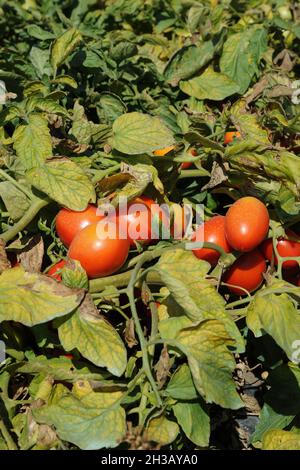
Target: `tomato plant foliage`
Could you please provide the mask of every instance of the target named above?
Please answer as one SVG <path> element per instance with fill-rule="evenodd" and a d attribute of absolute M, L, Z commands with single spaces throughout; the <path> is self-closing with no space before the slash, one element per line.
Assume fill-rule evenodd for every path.
<path fill-rule="evenodd" d="M 0 349 L 0 449 L 22 450 L 128 448 L 198 449 L 203 448 L 300 449 L 300 323 L 299 316 L 300 150 L 299 50 L 300 44 L 300 9 L 295 2 L 271 0 L 261 2 L 132 0 L 15 2 L 0 0 Z M 134 238 L 95 246 L 94 254 L 88 238 L 74 232 L 73 224 L 55 217 L 63 211 L 80 227 L 87 209 L 109 201 L 116 210 L 125 196 L 130 201 L 149 200 L 168 205 L 171 222 L 183 203 L 189 204 L 195 217 L 197 204 L 202 204 L 205 227 L 212 227 L 204 238 L 204 248 L 187 249 L 187 241 L 171 236 L 165 240 Z M 240 256 L 247 256 L 259 279 L 252 282 Z M 238 215 L 226 210 L 236 201 L 244 202 Z M 284 254 L 279 241 L 287 240 L 295 249 Z M 269 244 L 270 257 L 263 254 L 261 242 Z M 252 239 L 244 247 L 245 226 Z M 211 221 L 220 220 L 217 234 Z M 263 218 L 253 210 L 259 204 Z M 97 232 L 94 224 L 84 233 Z"/>

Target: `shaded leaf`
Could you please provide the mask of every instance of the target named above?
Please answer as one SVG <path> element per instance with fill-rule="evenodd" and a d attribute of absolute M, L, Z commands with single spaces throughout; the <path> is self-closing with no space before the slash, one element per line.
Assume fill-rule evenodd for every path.
<path fill-rule="evenodd" d="M 201 76 L 193 78 L 187 81 L 181 81 L 179 86 L 182 91 L 190 96 L 194 97 L 200 100 L 207 99 L 216 101 L 220 101 L 238 92 L 239 90 L 239 85 L 232 79 L 227 75 L 223 73 L 214 72 L 213 69 L 208 68 Z"/>

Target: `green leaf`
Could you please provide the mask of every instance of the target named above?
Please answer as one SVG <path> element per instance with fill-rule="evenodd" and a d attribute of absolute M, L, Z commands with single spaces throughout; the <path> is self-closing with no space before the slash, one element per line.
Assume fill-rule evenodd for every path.
<path fill-rule="evenodd" d="M 190 370 L 187 364 L 183 364 L 182 366 L 178 368 L 171 378 L 169 382 L 165 391 L 171 397 L 177 400 L 192 400 L 199 399 L 199 396 L 195 388 L 195 387 Z"/>
<path fill-rule="evenodd" d="M 168 63 L 165 69 L 164 74 L 168 82 L 176 86 L 180 80 L 188 79 L 189 78 L 196 73 L 212 59 L 214 54 L 214 47 L 211 40 L 197 46 L 193 45 L 184 47 L 175 53 Z"/>
<path fill-rule="evenodd" d="M 57 433 L 61 439 L 72 443 L 84 450 L 94 450 L 102 448 L 111 448 L 117 446 L 124 436 L 126 431 L 125 413 L 123 409 L 118 403 L 123 393 L 110 391 L 106 393 L 99 393 L 92 392 L 79 399 L 70 394 L 62 397 L 57 404 L 54 404 L 33 410 L 33 417 L 40 423 L 44 423 L 55 427 Z"/>
<path fill-rule="evenodd" d="M 42 166 L 33 168 L 26 173 L 26 177 L 33 186 L 42 191 L 58 203 L 72 210 L 79 211 L 84 210 L 90 201 L 95 202 L 95 193 L 93 185 L 81 167 L 72 161 L 66 158 L 57 158 L 48 161 Z"/>
<path fill-rule="evenodd" d="M 172 443 L 176 438 L 179 432 L 179 428 L 176 423 L 167 419 L 164 415 L 160 415 L 160 416 L 152 418 L 149 422 L 147 429 L 147 439 L 150 441 L 156 442 L 163 446 Z"/>
<path fill-rule="evenodd" d="M 188 95 L 196 98 L 202 100 L 207 99 L 215 101 L 220 101 L 238 92 L 239 90 L 239 85 L 232 79 L 224 73 L 219 73 L 208 67 L 201 76 L 193 78 L 187 81 L 181 81 L 179 85 L 181 90 Z"/>
<path fill-rule="evenodd" d="M 28 209 L 30 205 L 29 200 L 24 193 L 14 186 L 11 182 L 7 181 L 2 181 L 4 182 L 0 182 L 0 197 L 3 201 L 8 212 L 11 218 L 16 221 L 20 219 L 25 213 Z"/>
<path fill-rule="evenodd" d="M 33 46 L 29 54 L 29 58 L 31 62 L 35 69 L 36 73 L 39 78 L 42 78 L 44 74 L 45 75 L 49 77 L 52 73 L 52 69 L 50 65 L 49 56 L 49 50 L 47 49 L 41 49 L 37 47 Z"/>
<path fill-rule="evenodd" d="M 27 27 L 27 31 L 29 35 L 37 39 L 42 40 L 50 40 L 55 38 L 55 35 L 52 33 L 44 30 L 40 27 L 38 25 L 32 24 L 28 26 Z"/>
<path fill-rule="evenodd" d="M 195 444 L 201 447 L 206 447 L 209 445 L 210 431 L 210 419 L 206 409 L 205 403 L 201 399 L 201 401 L 192 403 L 184 402 L 179 402 L 172 406 L 173 411 L 178 422 L 181 427 L 188 438 Z"/>
<path fill-rule="evenodd" d="M 44 117 L 38 114 L 31 114 L 28 118 L 28 123 L 20 125 L 15 129 L 13 136 L 14 148 L 23 165 L 27 170 L 42 165 L 46 159 L 52 157 L 52 143 L 47 121 Z"/>
<path fill-rule="evenodd" d="M 121 376 L 125 370 L 127 363 L 127 355 L 125 346 L 117 332 L 104 318 L 99 316 L 91 298 L 87 297 L 76 312 L 61 325 L 58 330 L 61 343 L 65 350 L 69 351 L 76 348 L 83 356 L 94 364 L 100 367 L 105 367 L 113 374 L 117 376 Z"/>
<path fill-rule="evenodd" d="M 271 335 L 276 342 L 286 353 L 290 360 L 295 361 L 299 360 L 299 342 L 300 320 L 300 316 L 291 299 L 287 294 L 276 295 L 270 294 L 262 296 L 258 294 L 250 304 L 247 311 L 247 324 L 257 338 L 266 332 Z"/>
<path fill-rule="evenodd" d="M 233 341 L 229 336 L 222 322 L 215 320 L 206 320 L 196 325 L 192 325 L 183 329 L 174 337 L 163 338 L 175 340 L 176 345 L 187 357 L 189 366 L 193 377 L 194 383 L 198 391 L 208 403 L 214 402 L 225 408 L 238 409 L 244 405 L 236 391 L 234 382 L 232 378 L 232 373 L 235 367 L 235 361 L 233 356 L 228 347 L 233 345 Z"/>
<path fill-rule="evenodd" d="M 113 130 L 112 147 L 125 154 L 133 155 L 150 152 L 154 151 L 154 150 L 166 147 L 174 143 L 174 138 L 172 133 L 165 125 L 160 118 L 136 112 L 132 112 L 123 115 L 116 119 L 113 124 Z"/>
<path fill-rule="evenodd" d="M 255 429 L 255 431 L 251 437 L 251 442 L 254 444 L 262 440 L 263 435 L 268 431 L 275 428 L 282 429 L 288 426 L 292 422 L 295 417 L 293 414 L 292 416 L 281 414 L 273 410 L 271 406 L 265 403 L 264 404 L 259 417 L 259 421 Z"/>
<path fill-rule="evenodd" d="M 55 281 L 47 276 L 25 272 L 22 267 L 6 270 L 0 275 L 0 295 L 1 299 L 0 310 L 0 322 L 10 320 L 21 323 L 27 326 L 31 326 L 45 322 L 57 317 L 65 315 L 71 312 L 78 306 L 82 299 L 84 294 L 84 290 L 75 289 L 71 289 L 59 284 Z"/>
<path fill-rule="evenodd" d="M 253 77 L 258 71 L 258 66 L 263 55 L 267 48 L 267 30 L 261 27 L 252 27 L 238 33 L 231 35 L 224 44 L 223 51 L 220 61 L 220 68 L 221 72 L 232 78 L 239 86 L 239 93 L 243 95 L 248 88 Z"/>
<path fill-rule="evenodd" d="M 100 118 L 107 122 L 111 123 L 126 112 L 126 107 L 119 97 L 110 93 L 102 93 L 97 104 L 97 110 Z"/>
<path fill-rule="evenodd" d="M 226 312 L 224 299 L 216 290 L 214 286 L 205 278 L 210 266 L 207 262 L 196 258 L 192 252 L 179 249 L 175 249 L 165 253 L 161 256 L 159 261 L 155 266 L 163 282 L 168 288 L 173 297 L 183 310 L 183 313 L 192 321 L 208 319 L 218 319 L 223 322 L 229 335 L 236 340 L 236 346 L 239 351 L 243 353 L 244 347 L 244 342 L 236 325 L 231 316 Z"/>
<path fill-rule="evenodd" d="M 68 287 L 73 288 L 83 288 L 87 290 L 89 285 L 88 279 L 87 275 L 85 271 L 81 266 L 80 261 L 68 259 L 67 264 L 63 267 L 62 272 L 62 280 L 64 284 Z"/>
<path fill-rule="evenodd" d="M 56 114 L 64 116 L 69 117 L 69 114 L 67 110 L 62 106 L 57 103 L 58 102 L 53 99 L 49 98 L 42 98 L 32 95 L 27 101 L 26 105 L 27 111 L 31 112 L 32 111 L 36 109 L 37 109 L 46 113 L 51 114 Z"/>
<path fill-rule="evenodd" d="M 55 73 L 57 69 L 73 51 L 81 41 L 82 37 L 79 31 L 75 28 L 71 28 L 54 41 L 51 47 L 51 64 Z"/>
<path fill-rule="evenodd" d="M 262 450 L 300 450 L 300 431 L 286 431 L 275 429 L 269 431 L 263 436 L 262 445 Z"/>

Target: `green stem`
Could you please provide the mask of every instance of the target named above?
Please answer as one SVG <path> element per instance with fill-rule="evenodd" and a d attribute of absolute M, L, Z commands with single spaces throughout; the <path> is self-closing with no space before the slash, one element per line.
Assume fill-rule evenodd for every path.
<path fill-rule="evenodd" d="M 7 446 L 9 450 L 17 450 L 17 447 L 8 430 L 7 429 L 3 420 L 0 420 L 0 431 L 2 434 L 4 439 L 5 439 Z"/>
<path fill-rule="evenodd" d="M 100 292 L 109 286 L 122 287 L 127 286 L 130 280 L 133 270 L 107 277 L 95 279 L 91 280 L 89 284 L 89 289 L 90 293 L 95 293 Z M 161 284 L 160 276 L 155 272 L 148 272 L 146 276 L 146 281 L 150 284 Z"/>
<path fill-rule="evenodd" d="M 49 201 L 44 200 L 40 199 L 35 199 L 32 203 L 29 209 L 19 221 L 12 227 L 0 235 L 0 236 L 6 243 L 18 235 L 18 233 L 25 229 L 30 222 L 32 221 L 42 208 L 49 204 Z"/>
<path fill-rule="evenodd" d="M 143 264 L 143 260 L 141 260 L 135 267 L 132 272 L 130 281 L 128 285 L 127 291 L 127 295 L 129 300 L 133 318 L 135 323 L 136 330 L 139 340 L 141 348 L 143 361 L 143 368 L 156 398 L 157 404 L 161 408 L 163 404 L 161 398 L 159 394 L 158 389 L 151 371 L 150 363 L 149 359 L 147 342 L 144 336 L 140 321 L 137 313 L 134 296 L 134 288 L 136 283 L 136 279 L 141 268 Z"/>
<path fill-rule="evenodd" d="M 31 200 L 32 200 L 34 196 L 33 196 L 32 192 L 25 187 L 20 183 L 13 178 L 3 170 L 1 168 L 0 171 L 0 176 L 10 182 L 18 189 L 22 192 Z"/>
<path fill-rule="evenodd" d="M 232 302 L 226 305 L 226 309 L 231 309 L 237 306 L 238 306 L 242 305 L 246 303 L 250 303 L 251 301 L 254 297 L 252 296 L 250 297 L 249 297 Z"/>
<path fill-rule="evenodd" d="M 201 177 L 207 177 L 207 174 L 202 170 L 182 170 L 179 175 L 178 179 L 188 178 Z"/>

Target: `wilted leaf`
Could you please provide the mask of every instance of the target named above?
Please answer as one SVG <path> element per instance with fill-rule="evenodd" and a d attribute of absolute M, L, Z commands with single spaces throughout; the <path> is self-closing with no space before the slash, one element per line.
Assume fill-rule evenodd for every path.
<path fill-rule="evenodd" d="M 10 263 L 7 257 L 7 255 L 5 249 L 5 243 L 0 237 L 0 274 L 7 269 L 10 268 Z"/>
<path fill-rule="evenodd" d="M 22 265 L 25 271 L 34 273 L 35 272 L 37 273 L 41 271 L 43 261 L 44 251 L 44 244 L 43 239 L 39 233 L 30 238 L 27 242 L 24 248 L 18 251 L 18 258 Z"/>
<path fill-rule="evenodd" d="M 44 165 L 34 168 L 27 172 L 26 177 L 31 184 L 46 194 L 60 204 L 70 209 L 80 211 L 85 209 L 90 201 L 95 202 L 95 193 L 93 185 L 81 167 L 72 161 L 66 158 L 57 158 L 48 161 Z"/>
<path fill-rule="evenodd" d="M 77 289 L 72 290 L 62 285 L 58 285 L 56 281 L 46 276 L 38 274 L 27 273 L 20 267 L 7 270 L 0 275 L 0 295 L 1 299 L 0 308 L 0 322 L 10 320 L 21 323 L 27 326 L 31 326 L 48 321 L 54 318 L 68 314 L 78 306 L 82 299 L 83 295 L 83 291 Z"/>
<path fill-rule="evenodd" d="M 71 442 L 76 445 L 81 449 L 88 450 L 94 450 L 107 447 L 115 447 L 124 436 L 126 431 L 125 412 L 119 403 L 122 393 L 118 392 L 96 393 L 92 392 L 79 399 L 70 394 L 62 397 L 57 404 L 54 404 L 33 410 L 33 415 L 37 422 L 54 426 L 57 433 L 61 439 Z"/>

